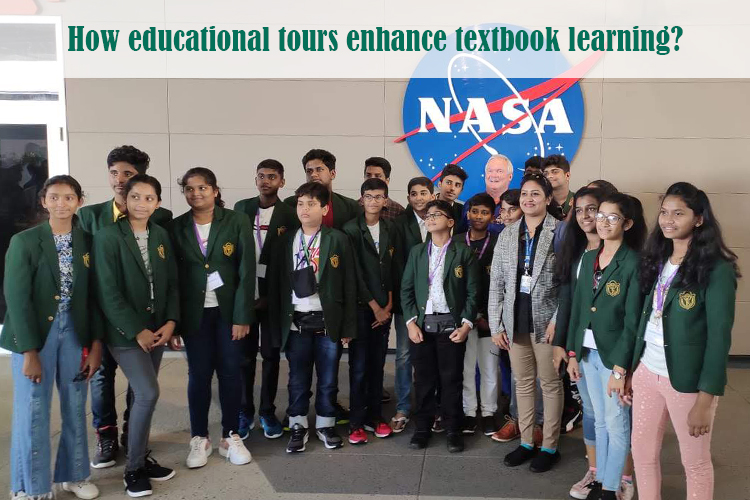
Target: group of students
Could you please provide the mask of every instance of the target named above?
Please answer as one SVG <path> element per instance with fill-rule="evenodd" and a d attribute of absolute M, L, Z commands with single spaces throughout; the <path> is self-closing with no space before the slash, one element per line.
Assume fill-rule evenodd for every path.
<path fill-rule="evenodd" d="M 151 482 L 172 479 L 176 471 L 159 465 L 148 449 L 151 421 L 159 395 L 158 371 L 165 346 L 185 349 L 188 363 L 188 400 L 191 430 L 187 468 L 204 467 L 213 449 L 207 430 L 212 378 L 217 373 L 222 432 L 218 453 L 237 466 L 252 461 L 243 441 L 254 427 L 256 357 L 263 358 L 258 419 L 269 440 L 290 432 L 286 452 L 303 452 L 309 437 L 308 413 L 316 371 L 315 432 L 328 450 L 344 445 L 335 426 L 348 423 L 348 443 L 359 445 L 403 431 L 412 418 L 416 427 L 408 446 L 426 448 L 434 432 L 446 431 L 448 452 L 464 450 L 463 436 L 477 429 L 501 443 L 520 437 L 520 445 L 504 458 L 510 468 L 529 462 L 532 472 L 548 472 L 559 460 L 558 441 L 570 379 L 576 384 L 583 403 L 583 430 L 590 469 L 569 491 L 574 499 L 631 499 L 634 463 L 641 499 L 660 499 L 659 453 L 667 418 L 671 419 L 679 438 L 690 498 L 710 500 L 714 492 L 710 439 L 717 402 L 725 387 L 738 270 L 735 255 L 726 247 L 706 194 L 689 183 L 675 183 L 664 194 L 656 226 L 648 237 L 641 202 L 598 180 L 574 194 L 568 188 L 570 165 L 561 155 L 529 161 L 519 189 L 504 192 L 498 200 L 483 192 L 462 205 L 457 199 L 468 176 L 457 164 L 444 167 L 435 196 L 433 182 L 424 176 L 409 180 L 407 208 L 389 198 L 390 163 L 380 157 L 366 159 L 359 201 L 333 192 L 337 158 L 326 150 L 312 149 L 301 160 L 308 180 L 283 202 L 284 168 L 277 160 L 263 160 L 256 168 L 258 195 L 225 209 L 215 174 L 205 167 L 190 168 L 178 181 L 191 210 L 176 218 L 161 206 L 161 184 L 147 173 L 149 156 L 129 145 L 112 150 L 106 161 L 115 199 L 85 208 L 80 184 L 70 176 L 50 177 L 39 195 L 50 220 L 14 236 L 6 256 L 5 296 L 8 306 L 0 346 L 13 352 L 14 406 L 11 457 L 12 498 L 51 498 L 53 481 L 82 499 L 99 496 L 88 469 L 114 466 L 120 444 L 128 454 L 123 481 L 131 498 L 152 494 Z M 383 376 L 391 323 L 397 332 L 395 416 L 383 418 Z M 50 472 L 49 413 L 54 382 L 59 388 L 63 426 L 53 479 Z M 290 366 L 285 423 L 277 419 L 275 403 L 282 350 Z M 129 382 L 120 443 L 114 401 L 114 377 L 118 364 Z M 511 416 L 499 430 L 496 421 L 499 371 L 513 396 Z M 348 347 L 350 410 L 338 403 L 338 374 L 343 347 Z M 96 454 L 89 465 L 85 409 L 89 379 L 97 441 Z M 510 159 L 496 154 L 489 161 L 504 161 L 512 173 Z"/>

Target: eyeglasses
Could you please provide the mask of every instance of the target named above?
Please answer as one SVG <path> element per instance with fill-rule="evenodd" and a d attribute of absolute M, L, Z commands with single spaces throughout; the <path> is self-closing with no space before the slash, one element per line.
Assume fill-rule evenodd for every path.
<path fill-rule="evenodd" d="M 382 195 L 377 195 L 373 196 L 373 195 L 366 194 L 362 197 L 364 201 L 375 201 L 380 202 L 387 198 L 386 197 Z"/>
<path fill-rule="evenodd" d="M 520 209 L 520 207 L 510 206 L 512 207 L 506 208 L 508 209 L 501 208 L 499 214 L 502 215 L 509 215 L 513 213 L 514 213 Z"/>
<path fill-rule="evenodd" d="M 593 207 L 588 207 L 582 208 L 578 207 L 574 209 L 576 210 L 574 211 L 576 215 L 580 215 L 584 213 L 584 210 L 587 215 L 596 214 L 598 209 L 597 208 L 592 206 Z"/>
<path fill-rule="evenodd" d="M 447 219 L 447 215 L 441 212 L 432 212 L 434 213 L 429 213 L 425 215 L 424 219 L 427 221 L 432 220 L 436 220 L 440 217 L 446 217 Z"/>
<path fill-rule="evenodd" d="M 606 221 L 608 225 L 615 225 L 625 218 L 615 214 L 606 214 L 601 212 L 597 212 L 596 217 L 596 221 L 602 223 Z"/>

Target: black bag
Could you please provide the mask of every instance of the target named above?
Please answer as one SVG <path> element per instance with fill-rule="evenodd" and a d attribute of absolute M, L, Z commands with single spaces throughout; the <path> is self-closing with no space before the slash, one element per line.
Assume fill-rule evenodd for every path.
<path fill-rule="evenodd" d="M 451 333 L 457 328 L 452 314 L 435 314 L 433 315 L 426 315 L 424 323 L 424 332 L 429 333 Z"/>
<path fill-rule="evenodd" d="M 312 266 L 307 266 L 307 267 L 293 271 L 291 276 L 293 291 L 298 298 L 303 298 L 311 296 L 317 293 L 318 286 L 314 270 Z"/>
<path fill-rule="evenodd" d="M 326 335 L 326 330 L 323 312 L 295 312 L 293 318 L 294 323 L 300 332 L 309 332 L 318 335 Z"/>

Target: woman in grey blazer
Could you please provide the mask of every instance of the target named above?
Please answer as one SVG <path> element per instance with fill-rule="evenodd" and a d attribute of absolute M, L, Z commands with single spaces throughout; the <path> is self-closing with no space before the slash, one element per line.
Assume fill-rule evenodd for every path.
<path fill-rule="evenodd" d="M 505 228 L 498 238 L 492 262 L 488 310 L 489 322 L 493 340 L 501 348 L 509 350 L 512 371 L 515 379 L 519 422 L 521 433 L 521 445 L 505 457 L 505 465 L 512 467 L 520 465 L 533 457 L 530 468 L 533 472 L 546 472 L 561 458 L 557 448 L 563 404 L 562 382 L 552 363 L 553 349 L 546 341 L 548 328 L 554 330 L 557 301 L 557 284 L 554 278 L 555 258 L 552 245 L 557 220 L 546 212 L 552 197 L 552 187 L 544 177 L 538 174 L 531 174 L 524 177 L 521 184 L 520 205 L 524 215 L 519 221 Z M 535 403 L 535 381 L 538 376 L 542 388 L 544 408 L 543 444 L 541 450 L 534 449 L 533 434 Z"/>

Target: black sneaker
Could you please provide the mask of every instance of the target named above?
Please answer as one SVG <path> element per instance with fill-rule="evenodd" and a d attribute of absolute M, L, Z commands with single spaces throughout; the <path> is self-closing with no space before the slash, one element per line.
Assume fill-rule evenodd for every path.
<path fill-rule="evenodd" d="M 128 496 L 136 498 L 151 495 L 153 492 L 145 467 L 134 471 L 125 472 L 123 481 L 126 488 L 126 492 Z"/>
<path fill-rule="evenodd" d="M 586 500 L 600 500 L 602 496 L 602 485 L 599 481 L 595 481 L 589 484 L 589 493 L 586 498 Z"/>
<path fill-rule="evenodd" d="M 492 436 L 498 429 L 498 427 L 494 415 L 484 416 L 481 419 L 482 433 L 486 436 Z"/>
<path fill-rule="evenodd" d="M 350 414 L 349 410 L 343 407 L 340 403 L 336 402 L 335 405 L 336 425 L 344 425 L 350 423 Z"/>
<path fill-rule="evenodd" d="M 145 458 L 145 469 L 149 479 L 155 481 L 166 481 L 174 477 L 177 474 L 174 470 L 166 467 L 160 466 L 156 460 L 150 456 L 151 451 L 148 451 Z"/>
<path fill-rule="evenodd" d="M 383 390 L 382 392 L 381 403 L 386 404 L 384 403 L 389 403 L 392 399 L 390 392 L 384 389 Z"/>
<path fill-rule="evenodd" d="M 602 490 L 601 499 L 602 500 L 617 500 L 617 494 L 615 491 L 607 490 Z"/>
<path fill-rule="evenodd" d="M 581 407 L 578 403 L 574 405 L 564 407 L 561 424 L 561 434 L 565 434 L 572 431 L 581 424 L 583 415 Z"/>
<path fill-rule="evenodd" d="M 409 444 L 409 448 L 417 450 L 426 448 L 429 442 L 432 433 L 428 430 L 426 431 L 422 431 L 416 430 L 411 439 Z"/>
<path fill-rule="evenodd" d="M 559 462 L 561 458 L 559 451 L 555 451 L 555 453 L 551 453 L 541 450 L 533 459 L 530 465 L 530 471 L 537 473 L 541 473 L 549 471 L 553 466 L 555 464 Z"/>
<path fill-rule="evenodd" d="M 327 449 L 335 449 L 343 447 L 343 441 L 341 437 L 336 432 L 334 427 L 325 427 L 316 429 L 316 433 L 318 437 L 324 444 Z"/>
<path fill-rule="evenodd" d="M 531 459 L 536 453 L 538 449 L 534 448 L 530 449 L 526 447 L 519 445 L 516 449 L 505 456 L 504 460 L 504 464 L 509 467 L 515 467 L 520 465 Z"/>
<path fill-rule="evenodd" d="M 116 458 L 119 448 L 117 439 L 118 435 L 117 427 L 113 426 L 97 429 L 97 439 L 96 452 L 94 457 L 90 464 L 94 468 L 98 469 L 111 467 L 116 464 Z"/>
<path fill-rule="evenodd" d="M 447 446 L 448 452 L 453 453 L 458 453 L 464 451 L 464 444 L 463 435 L 457 432 L 456 433 L 450 432 L 447 435 Z"/>
<path fill-rule="evenodd" d="M 475 433 L 477 426 L 477 418 L 474 416 L 464 416 L 462 424 L 462 428 L 461 431 L 463 434 L 472 435 Z"/>
<path fill-rule="evenodd" d="M 291 434 L 286 451 L 290 453 L 304 452 L 306 443 L 307 443 L 309 435 L 307 429 L 298 423 L 293 425 L 290 430 Z"/>

